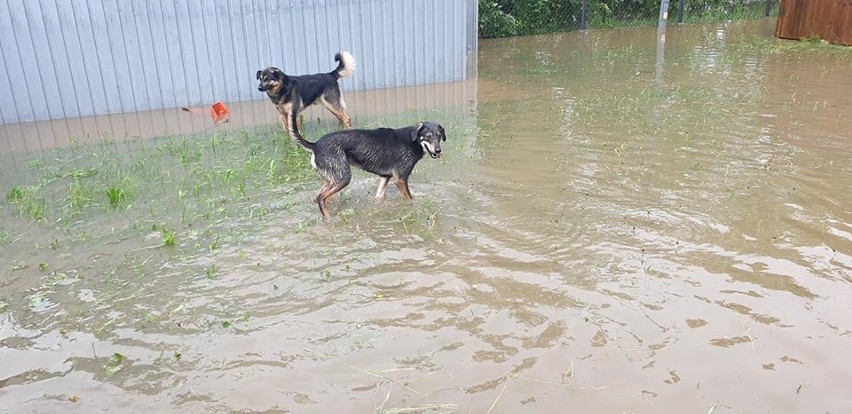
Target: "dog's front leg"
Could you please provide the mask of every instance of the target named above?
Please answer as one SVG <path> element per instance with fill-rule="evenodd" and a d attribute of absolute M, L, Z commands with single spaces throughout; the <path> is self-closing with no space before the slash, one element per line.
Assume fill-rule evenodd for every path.
<path fill-rule="evenodd" d="M 276 108 L 279 113 L 279 116 L 282 127 L 286 135 L 290 135 L 290 125 L 289 123 L 290 113 L 292 110 L 292 104 L 276 104 Z"/>
<path fill-rule="evenodd" d="M 290 129 L 288 119 L 288 115 L 284 113 L 280 113 L 280 120 L 284 131 L 286 135 L 290 136 Z"/>
<path fill-rule="evenodd" d="M 389 184 L 390 177 L 381 176 L 380 175 L 378 188 L 375 197 L 379 199 L 383 199 L 385 197 L 385 193 L 388 182 Z"/>

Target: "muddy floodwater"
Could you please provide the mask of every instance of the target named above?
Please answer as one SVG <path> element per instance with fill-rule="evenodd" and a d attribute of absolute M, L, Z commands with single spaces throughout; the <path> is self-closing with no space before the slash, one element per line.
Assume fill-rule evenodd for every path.
<path fill-rule="evenodd" d="M 416 88 L 403 98 L 420 105 L 400 107 L 392 99 L 348 101 L 360 125 L 401 124 L 427 118 L 444 124 L 449 135 L 442 160 L 422 159 L 410 181 L 415 200 L 406 204 L 392 185 L 384 202 L 371 199 L 378 180 L 362 172 L 330 205 L 335 222 L 323 225 L 312 198 L 318 184 L 303 153 L 285 145 L 274 122 L 256 135 L 231 133 L 169 141 L 151 140 L 8 152 L 2 155 L 0 222 L 0 412 L 181 412 L 405 413 L 414 412 L 513 413 L 852 413 L 852 54 L 846 49 L 772 39 L 774 20 L 669 27 L 663 47 L 657 47 L 655 28 L 619 29 L 481 41 L 477 78 L 448 89 Z M 85 184 L 115 177 L 108 201 Z M 305 125 L 313 140 L 324 125 Z"/>

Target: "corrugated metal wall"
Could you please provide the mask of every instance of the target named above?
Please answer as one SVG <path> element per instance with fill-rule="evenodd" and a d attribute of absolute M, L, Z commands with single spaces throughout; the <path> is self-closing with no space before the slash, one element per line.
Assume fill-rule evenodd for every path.
<path fill-rule="evenodd" d="M 477 31 L 476 0 L 0 0 L 0 123 L 7 123 L 119 113 L 208 104 L 220 99 L 227 102 L 266 98 L 256 90 L 255 70 L 275 65 L 292 74 L 327 72 L 334 68 L 333 54 L 342 48 L 353 52 L 359 65 L 353 77 L 341 83 L 344 90 L 361 90 L 463 80 L 469 72 L 468 58 L 475 55 Z"/>

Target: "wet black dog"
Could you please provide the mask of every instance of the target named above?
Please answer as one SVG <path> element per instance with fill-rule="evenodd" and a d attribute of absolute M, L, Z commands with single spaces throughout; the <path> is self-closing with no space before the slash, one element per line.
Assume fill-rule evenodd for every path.
<path fill-rule="evenodd" d="M 418 161 L 427 153 L 434 159 L 441 157 L 441 142 L 446 140 L 445 130 L 441 125 L 431 122 L 425 121 L 413 126 L 396 129 L 382 128 L 367 130 L 348 130 L 333 132 L 322 137 L 315 143 L 309 142 L 300 137 L 294 137 L 298 144 L 312 152 L 311 163 L 323 183 L 315 199 L 325 221 L 331 218 L 327 205 L 328 199 L 348 185 L 351 180 L 350 164 L 380 176 L 376 197 L 383 199 L 388 182 L 392 178 L 404 198 L 411 199 L 411 194 L 408 187 L 408 179 Z"/>
<path fill-rule="evenodd" d="M 293 76 L 286 75 L 282 70 L 272 67 L 257 71 L 256 76 L 259 82 L 258 91 L 266 92 L 280 114 L 282 125 L 286 133 L 293 138 L 301 138 L 297 120 L 300 112 L 305 108 L 313 104 L 319 99 L 323 106 L 336 117 L 343 128 L 351 128 L 351 121 L 346 112 L 338 81 L 341 78 L 350 76 L 356 66 L 355 59 L 349 52 L 341 51 L 335 55 L 334 59 L 339 63 L 336 69 L 328 73 L 311 75 Z"/>

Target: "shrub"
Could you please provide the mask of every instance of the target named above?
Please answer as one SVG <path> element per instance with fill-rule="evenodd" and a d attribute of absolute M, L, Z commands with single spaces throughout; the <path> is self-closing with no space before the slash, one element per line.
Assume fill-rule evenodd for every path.
<path fill-rule="evenodd" d="M 517 21 L 513 16 L 503 11 L 499 4 L 493 1 L 483 0 L 479 0 L 479 27 L 480 37 L 485 38 L 491 38 L 512 36 L 517 35 Z"/>

